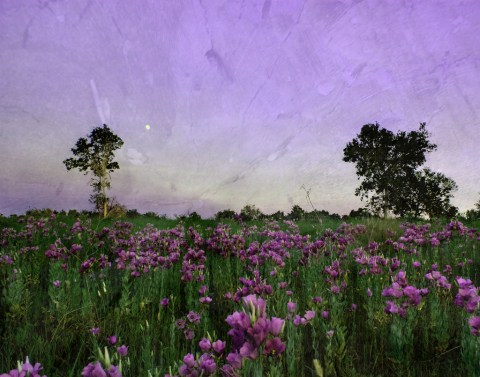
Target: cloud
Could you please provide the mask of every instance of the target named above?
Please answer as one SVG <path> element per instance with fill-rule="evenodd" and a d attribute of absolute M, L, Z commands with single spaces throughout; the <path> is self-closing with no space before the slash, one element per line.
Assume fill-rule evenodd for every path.
<path fill-rule="evenodd" d="M 134 165 L 142 165 L 147 161 L 147 157 L 137 150 L 133 148 L 128 148 L 127 151 L 127 156 L 126 156 L 129 162 L 130 162 Z"/>

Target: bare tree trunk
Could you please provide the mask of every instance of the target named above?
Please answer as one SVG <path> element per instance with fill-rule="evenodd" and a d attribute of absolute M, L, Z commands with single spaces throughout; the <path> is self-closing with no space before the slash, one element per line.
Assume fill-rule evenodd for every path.
<path fill-rule="evenodd" d="M 384 193 L 384 210 L 383 217 L 386 218 L 387 218 L 388 212 L 388 208 L 387 195 L 387 191 L 385 188 Z"/>
<path fill-rule="evenodd" d="M 108 213 L 108 202 L 106 190 L 107 188 L 107 183 L 106 178 L 107 180 L 107 175 L 106 162 L 104 158 L 102 160 L 102 176 L 100 180 L 103 198 L 103 218 L 106 218 Z"/>
<path fill-rule="evenodd" d="M 103 217 L 106 218 L 108 213 L 108 203 L 106 193 L 106 188 L 104 182 L 102 186 L 103 192 Z"/>
<path fill-rule="evenodd" d="M 103 217 L 106 218 L 108 214 L 108 208 L 107 189 L 108 182 L 107 181 L 108 177 L 107 166 L 107 159 L 105 156 L 107 155 L 108 149 L 108 145 L 103 148 L 107 149 L 107 151 L 104 150 L 102 158 L 102 172 L 103 178 L 102 182 L 103 200 L 104 200 L 103 207 L 104 212 Z"/>

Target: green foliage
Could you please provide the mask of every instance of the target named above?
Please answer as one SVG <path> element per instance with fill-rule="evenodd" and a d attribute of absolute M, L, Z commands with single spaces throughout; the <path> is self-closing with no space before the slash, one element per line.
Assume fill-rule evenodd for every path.
<path fill-rule="evenodd" d="M 247 204 L 241 209 L 240 214 L 241 217 L 243 221 L 247 221 L 258 220 L 262 219 L 264 216 L 262 212 L 256 206 L 251 204 Z"/>
<path fill-rule="evenodd" d="M 348 216 L 351 218 L 365 218 L 372 217 L 372 214 L 365 208 L 359 208 L 356 210 L 351 210 Z"/>
<path fill-rule="evenodd" d="M 454 215 L 457 211 L 450 203 L 451 193 L 457 189 L 454 181 L 440 173 L 435 173 L 428 169 L 418 170 L 426 161 L 426 153 L 436 150 L 437 146 L 428 140 L 429 136 L 425 123 L 421 123 L 418 130 L 409 132 L 400 131 L 395 134 L 387 129 L 381 128 L 377 123 L 364 125 L 361 130 L 360 134 L 345 146 L 343 161 L 355 163 L 357 176 L 363 180 L 354 193 L 362 199 L 366 199 L 371 210 L 375 213 L 383 212 L 385 218 L 389 210 L 397 215 L 418 217 L 423 214 L 433 217 Z"/>
<path fill-rule="evenodd" d="M 235 211 L 228 209 L 217 212 L 214 216 L 215 220 L 219 220 L 230 219 L 234 219 L 236 214 Z"/>
<path fill-rule="evenodd" d="M 77 219 L 61 214 L 43 221 L 32 221 L 25 217 L 8 219 L 13 222 L 21 219 L 23 228 L 19 233 L 31 232 L 31 237 L 21 236 L 13 240 L 4 236 L 7 243 L 0 251 L 11 255 L 16 264 L 0 266 L 0 372 L 12 369 L 15 361 L 29 355 L 31 360 L 41 361 L 48 376 L 78 376 L 83 367 L 95 357 L 98 348 L 108 347 L 112 356 L 117 346 L 126 343 L 129 347 L 128 360 L 124 359 L 124 376 L 166 375 L 171 367 L 174 375 L 185 353 L 198 353 L 198 341 L 206 336 L 230 342 L 225 317 L 240 308 L 238 303 L 225 299 L 225 292 L 236 292 L 240 277 L 252 278 L 251 266 L 237 258 L 206 249 L 205 281 L 182 282 L 180 267 L 163 268 L 134 277 L 129 269 L 99 268 L 81 274 L 78 270 L 85 259 L 105 254 L 112 263 L 118 256 L 113 250 L 126 247 L 134 253 L 151 248 L 167 247 L 164 243 L 144 245 L 155 238 L 146 236 L 160 231 L 146 222 L 153 221 L 156 227 L 163 229 L 176 227 L 178 221 L 141 216 L 134 218 L 131 225 L 97 217 L 89 222 L 82 218 L 83 231 L 72 234 L 70 229 Z M 283 268 L 270 261 L 259 268 L 265 281 L 273 287 L 273 294 L 266 299 L 269 315 L 285 318 L 288 314 L 286 305 L 289 300 L 297 302 L 296 314 L 303 315 L 306 310 L 315 310 L 316 316 L 309 325 L 296 327 L 290 320 L 285 327 L 286 353 L 270 361 L 266 358 L 248 361 L 241 375 L 300 376 L 436 376 L 479 375 L 479 339 L 470 335 L 465 312 L 451 304 L 457 288 L 445 292 L 430 285 L 431 292 L 418 309 L 412 309 L 407 318 L 392 317 L 384 313 L 385 298 L 381 294 L 383 288 L 391 283 L 392 274 L 360 276 L 360 265 L 353 262 L 351 255 L 353 249 L 367 246 L 371 241 L 382 242 L 400 237 L 399 220 L 371 218 L 366 222 L 367 232 L 356 237 L 356 242 L 343 249 L 341 243 L 332 240 L 324 250 L 311 258 L 307 266 L 299 267 L 300 250 L 293 245 Z M 448 263 L 454 268 L 448 279 L 453 283 L 456 275 L 470 276 L 478 286 L 478 241 L 457 234 L 451 241 L 436 248 L 426 245 L 417 245 L 418 254 L 409 254 L 384 244 L 378 253 L 387 258 L 399 258 L 411 284 L 424 287 L 427 283 L 424 277 L 435 261 L 441 270 Z M 347 288 L 338 295 L 332 294 L 324 270 L 337 258 L 344 258 Z M 299 233 L 326 240 L 327 228 L 337 229 L 339 222 L 327 217 L 322 226 L 316 221 L 301 220 Z M 194 341 L 185 340 L 182 331 L 175 327 L 175 321 L 186 316 L 190 309 L 202 313 L 201 323 L 195 327 Z M 45 252 L 55 242 L 61 250 L 78 243 L 84 248 L 68 260 L 68 268 L 61 267 L 65 260 L 46 259 Z M 265 244 L 268 240 L 256 234 L 246 223 L 227 230 L 229 235 L 242 235 L 244 225 L 252 232 L 238 249 L 246 249 L 255 241 Z M 212 235 L 211 222 L 201 220 L 195 228 L 205 240 Z M 208 307 L 200 303 L 198 290 L 202 284 L 208 285 L 208 292 L 213 301 Z M 118 335 L 118 345 L 108 346 L 106 336 Z M 186 242 L 179 249 L 182 254 L 194 241 L 187 235 Z M 460 268 L 457 263 L 472 258 L 474 264 Z M 95 337 L 88 331 L 93 327 L 100 327 L 100 335 Z M 421 260 L 422 266 L 416 271 L 412 266 L 413 260 Z M 159 304 L 164 296 L 171 300 L 166 307 Z M 321 296 L 324 300 L 314 304 L 312 297 Z M 287 289 L 279 289 L 279 282 L 287 282 Z M 187 234 L 187 224 L 179 228 L 181 233 Z M 327 319 L 320 315 L 324 310 L 331 312 Z M 284 223 L 278 223 L 279 228 L 291 231 Z M 38 251 L 22 249 L 38 245 Z M 55 280 L 62 282 L 58 288 L 52 285 Z M 368 298 L 366 289 L 372 289 L 373 295 Z M 352 302 L 359 306 L 357 310 L 350 309 Z M 113 230 L 117 231 L 115 238 L 108 238 Z M 289 297 L 286 290 L 294 292 Z"/>
<path fill-rule="evenodd" d="M 294 205 L 289 213 L 286 218 L 289 220 L 292 220 L 297 221 L 305 217 L 305 211 L 298 205 Z"/>
<path fill-rule="evenodd" d="M 134 218 L 140 216 L 140 214 L 138 210 L 136 209 L 130 209 L 126 211 L 126 217 L 129 218 Z"/>
<path fill-rule="evenodd" d="M 75 157 L 66 159 L 63 162 L 68 170 L 77 169 L 86 175 L 90 173 L 92 176 L 90 183 L 93 190 L 90 200 L 101 213 L 106 217 L 108 212 L 109 201 L 107 195 L 107 191 L 111 186 L 111 180 L 110 173 L 120 168 L 118 162 L 113 161 L 115 151 L 123 146 L 124 143 L 122 139 L 112 132 L 108 126 L 104 123 L 103 127 L 94 128 L 87 138 L 80 138 L 71 150 Z"/>
<path fill-rule="evenodd" d="M 473 209 L 468 210 L 465 215 L 466 219 L 470 220 L 475 220 L 479 219 L 480 221 L 480 198 L 475 205 L 475 208 Z"/>
<path fill-rule="evenodd" d="M 280 221 L 285 219 L 285 215 L 283 211 L 278 211 L 268 216 L 269 219 L 277 221 Z"/>
<path fill-rule="evenodd" d="M 453 192 L 457 190 L 457 186 L 455 182 L 441 173 L 432 171 L 428 168 L 424 168 L 422 171 L 415 172 L 415 176 L 410 185 L 404 185 L 398 189 L 403 193 L 394 197 L 392 201 L 394 204 L 394 213 L 402 217 L 410 216 L 414 217 L 418 217 L 422 214 L 426 214 L 431 218 L 436 218 L 443 217 L 452 218 L 457 215 L 458 209 L 450 204 L 450 200 Z"/>

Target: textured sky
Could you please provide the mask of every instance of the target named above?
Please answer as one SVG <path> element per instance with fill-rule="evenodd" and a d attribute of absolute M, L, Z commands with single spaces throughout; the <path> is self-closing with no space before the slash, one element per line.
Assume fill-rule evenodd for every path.
<path fill-rule="evenodd" d="M 463 211 L 472 208 L 480 196 L 480 3 L 476 0 L 363 0 L 131 0 L 0 0 L 0 213 L 21 213 L 30 208 L 89 209 L 89 178 L 76 171 L 67 171 L 61 161 L 71 156 L 70 148 L 93 129 L 105 123 L 126 142 L 116 155 L 121 169 L 113 173 L 111 195 L 127 207 L 171 215 L 196 211 L 206 217 L 224 208 L 239 210 L 246 204 L 254 204 L 266 213 L 290 209 L 294 203 L 309 209 L 302 184 L 311 189 L 311 199 L 316 208 L 344 214 L 363 205 L 353 193 L 358 182 L 353 165 L 341 161 L 344 146 L 359 133 L 363 124 L 376 122 L 392 131 L 417 129 L 423 121 L 439 149 L 428 156 L 427 166 L 454 179 L 459 187 L 452 202 Z"/>

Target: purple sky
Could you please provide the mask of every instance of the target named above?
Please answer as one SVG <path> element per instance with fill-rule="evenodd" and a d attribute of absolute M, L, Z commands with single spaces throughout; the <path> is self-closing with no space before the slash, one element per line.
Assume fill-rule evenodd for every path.
<path fill-rule="evenodd" d="M 363 205 L 353 192 L 358 183 L 353 165 L 342 162 L 342 148 L 360 132 L 362 124 L 377 122 L 391 131 L 416 129 L 423 120 L 439 149 L 428 156 L 427 166 L 454 179 L 459 187 L 453 202 L 462 211 L 472 208 L 480 196 L 480 3 L 476 0 L 376 0 L 230 0 L 130 0 L 0 0 L 0 213 L 22 213 L 29 208 L 90 209 L 88 178 L 76 171 L 67 172 L 61 161 L 71 156 L 70 148 L 95 127 L 107 123 L 126 143 L 116 154 L 121 169 L 112 175 L 112 195 L 129 208 L 172 215 L 195 211 L 207 216 L 227 207 L 239 211 L 245 204 L 254 204 L 266 213 L 290 209 L 295 203 L 309 210 L 302 184 L 311 189 L 311 198 L 316 208 L 344 214 Z"/>

